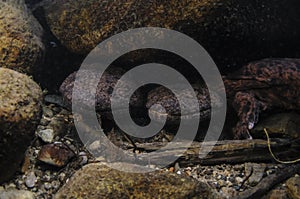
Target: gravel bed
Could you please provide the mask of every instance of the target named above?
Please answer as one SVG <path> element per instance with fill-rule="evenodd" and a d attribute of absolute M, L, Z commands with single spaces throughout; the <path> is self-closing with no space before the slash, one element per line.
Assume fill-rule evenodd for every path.
<path fill-rule="evenodd" d="M 95 160 L 83 146 L 75 132 L 72 115 L 65 109 L 54 104 L 49 104 L 43 106 L 43 117 L 36 131 L 36 137 L 27 151 L 26 156 L 21 171 L 16 174 L 15 178 L 3 185 L 0 189 L 12 189 L 27 190 L 33 193 L 36 198 L 52 198 L 55 193 L 67 182 L 75 171 L 79 169 L 84 165 Z M 271 164 L 253 164 L 261 169 L 257 172 L 259 177 L 251 182 L 249 178 L 253 173 L 252 169 L 253 163 L 248 163 L 233 165 L 226 164 L 210 166 L 204 166 L 198 165 L 191 167 L 180 167 L 179 162 L 174 165 L 167 168 L 171 172 L 175 172 L 182 175 L 187 175 L 198 180 L 207 182 L 210 186 L 218 191 L 225 199 L 233 196 L 256 185 L 255 180 L 257 181 L 266 176 L 276 172 L 276 170 L 281 168 L 281 165 Z M 68 146 L 68 148 L 74 152 L 75 156 L 71 159 L 62 167 L 58 167 L 47 164 L 38 160 L 39 151 L 44 144 L 60 142 Z"/>

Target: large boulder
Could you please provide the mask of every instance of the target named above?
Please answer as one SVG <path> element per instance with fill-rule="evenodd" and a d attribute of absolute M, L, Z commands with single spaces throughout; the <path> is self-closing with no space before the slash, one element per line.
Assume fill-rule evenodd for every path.
<path fill-rule="evenodd" d="M 44 47 L 42 43 L 41 39 L 43 32 L 41 25 L 38 22 L 33 16 L 31 12 L 27 9 L 24 1 L 18 1 L 11 0 L 7 1 L 0 1 L 0 67 L 9 68 L 23 73 L 32 74 L 36 68 L 41 63 L 43 56 Z"/>
<path fill-rule="evenodd" d="M 72 178 L 58 191 L 54 198 L 112 198 L 181 198 L 218 198 L 217 194 L 206 183 L 197 181 L 183 175 L 182 176 L 166 171 L 158 171 L 150 173 L 138 173 L 123 172 L 113 169 L 102 163 L 93 163 L 85 166 L 80 170 L 76 172 Z M 133 172 L 137 172 L 143 169 L 136 165 L 126 164 L 119 164 L 120 167 L 129 169 Z M 114 163 L 114 167 L 116 167 L 118 163 Z"/>
<path fill-rule="evenodd" d="M 35 9 L 36 14 L 52 32 L 70 51 L 85 55 L 89 53 L 98 43 L 115 34 L 132 28 L 153 26 L 156 27 L 162 27 L 180 31 L 190 36 L 199 42 L 211 55 L 221 70 L 231 69 L 235 66 L 239 66 L 252 60 L 256 60 L 265 57 L 291 57 L 299 55 L 300 43 L 299 39 L 300 33 L 300 2 L 296 0 L 213 0 L 204 1 L 202 0 L 164 1 L 155 0 L 149 1 L 135 1 L 131 0 L 121 1 L 75 0 L 77 1 L 68 0 L 56 1 L 44 1 L 39 8 Z"/>
<path fill-rule="evenodd" d="M 33 138 L 36 127 L 39 122 L 41 115 L 42 92 L 40 88 L 32 79 L 25 75 L 9 69 L 4 68 L 0 68 L 0 183 L 5 181 L 12 177 L 12 176 L 20 166 L 22 160 L 26 149 L 29 145 Z"/>

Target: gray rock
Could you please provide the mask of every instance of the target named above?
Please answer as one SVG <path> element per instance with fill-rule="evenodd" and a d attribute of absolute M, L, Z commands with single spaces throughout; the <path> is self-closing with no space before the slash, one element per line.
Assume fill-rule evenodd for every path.
<path fill-rule="evenodd" d="M 65 115 L 60 113 L 55 115 L 54 115 L 50 122 L 49 123 L 46 128 L 51 129 L 53 130 L 54 136 L 62 136 L 66 134 L 67 128 L 67 127 L 69 124 L 66 120 Z"/>
<path fill-rule="evenodd" d="M 80 163 L 79 164 L 83 166 L 83 165 L 87 164 L 88 160 L 88 157 L 86 153 L 85 152 L 81 152 L 77 155 L 79 155 Z"/>
<path fill-rule="evenodd" d="M 9 69 L 4 68 L 0 68 L 0 145 L 0 183 L 1 183 L 7 180 L 20 168 L 20 164 L 24 157 L 25 150 L 29 146 L 31 141 L 34 137 L 34 133 L 41 117 L 41 112 L 42 92 L 40 88 L 32 79 L 25 75 Z"/>
<path fill-rule="evenodd" d="M 45 106 L 43 106 L 43 115 L 48 118 L 52 118 L 53 116 L 53 112 L 49 107 Z"/>
<path fill-rule="evenodd" d="M 44 184 L 44 188 L 47 190 L 51 189 L 51 183 L 47 182 Z"/>
<path fill-rule="evenodd" d="M 33 193 L 29 191 L 13 189 L 14 190 L 10 190 L 4 191 L 6 190 L 0 190 L 0 199 L 35 199 L 35 198 Z"/>
<path fill-rule="evenodd" d="M 49 143 L 53 142 L 54 134 L 54 133 L 53 129 L 43 129 L 45 130 L 40 130 L 38 131 L 38 135 L 44 142 Z"/>
<path fill-rule="evenodd" d="M 35 171 L 32 171 L 30 172 L 26 175 L 25 184 L 28 188 L 33 188 L 35 185 L 37 178 L 34 172 Z"/>

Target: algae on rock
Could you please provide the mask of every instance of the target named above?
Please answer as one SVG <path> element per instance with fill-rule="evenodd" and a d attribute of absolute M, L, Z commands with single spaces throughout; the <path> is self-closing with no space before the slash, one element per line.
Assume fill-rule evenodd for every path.
<path fill-rule="evenodd" d="M 26 149 L 30 144 L 34 136 L 35 130 L 39 122 L 41 115 L 42 92 L 40 88 L 32 79 L 25 75 L 9 69 L 4 68 L 0 68 L 0 183 L 10 179 L 20 166 L 22 160 Z"/>
<path fill-rule="evenodd" d="M 157 171 L 146 174 L 140 166 L 126 163 L 113 163 L 115 169 L 118 165 L 123 168 L 125 167 L 133 172 L 122 172 L 111 168 L 107 165 L 103 163 L 93 163 L 85 166 L 74 174 L 72 178 L 58 191 L 54 198 L 146 198 L 204 198 L 208 199 L 219 198 L 216 192 L 206 183 L 197 181 L 184 175 L 179 175 L 166 171 Z M 137 172 L 141 170 L 141 174 Z"/>
<path fill-rule="evenodd" d="M 176 0 L 164 1 L 152 0 L 148 1 L 136 0 L 117 1 L 79 0 L 74 1 L 68 0 L 58 1 L 45 1 L 41 7 L 34 10 L 45 18 L 46 24 L 52 32 L 70 51 L 85 55 L 103 40 L 108 38 L 113 35 L 129 29 L 143 27 L 161 27 L 176 30 L 186 34 L 200 43 L 210 54 L 216 62 L 219 67 L 225 70 L 229 67 L 238 66 L 253 60 L 260 59 L 264 57 L 280 57 L 295 56 L 300 49 L 299 34 L 300 36 L 300 11 L 299 13 L 300 3 L 296 0 L 255 0 L 251 1 L 241 0 L 184 0 L 180 1 Z"/>
<path fill-rule="evenodd" d="M 38 22 L 33 16 L 29 9 L 27 9 L 24 1 L 20 0 L 12 0 L 8 1 L 0 1 L 0 67 L 10 68 L 19 72 L 29 74 L 33 74 L 34 70 L 42 61 L 44 52 L 44 46 L 41 39 L 43 32 L 41 25 Z"/>

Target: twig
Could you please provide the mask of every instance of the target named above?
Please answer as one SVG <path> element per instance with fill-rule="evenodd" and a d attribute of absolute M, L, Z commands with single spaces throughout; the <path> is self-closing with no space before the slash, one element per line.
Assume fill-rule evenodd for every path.
<path fill-rule="evenodd" d="M 249 190 L 247 190 L 238 195 L 239 196 L 234 197 L 234 199 L 245 199 L 260 198 L 264 195 L 276 185 L 286 180 L 294 175 L 299 172 L 300 172 L 300 164 L 294 164 L 286 167 L 281 170 L 277 171 L 277 172 L 266 177 L 258 184 L 253 188 Z"/>

